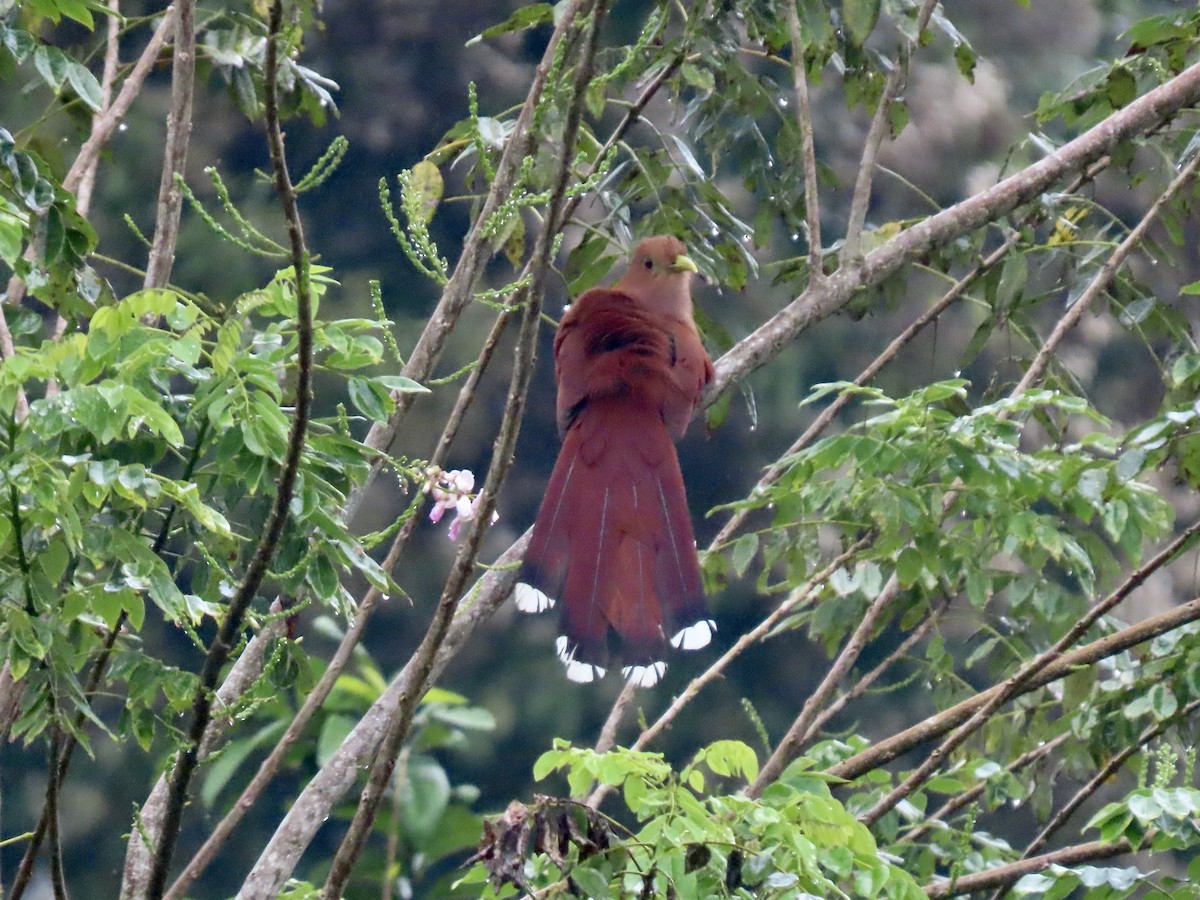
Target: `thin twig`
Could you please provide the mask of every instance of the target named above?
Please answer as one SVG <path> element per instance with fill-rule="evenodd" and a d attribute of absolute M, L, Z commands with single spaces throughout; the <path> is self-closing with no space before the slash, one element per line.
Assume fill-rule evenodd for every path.
<path fill-rule="evenodd" d="M 841 257 L 843 264 L 861 258 L 861 240 L 865 221 L 870 202 L 878 154 L 885 137 L 889 132 L 891 109 L 907 77 L 912 45 L 907 43 L 901 47 L 888 75 L 865 139 L 861 160 L 858 168 L 848 216 L 848 222 Z M 925 0 L 918 13 L 913 43 L 917 42 L 927 26 L 938 0 Z"/>
<path fill-rule="evenodd" d="M 168 283 L 173 266 L 184 194 L 178 181 L 183 175 L 191 133 L 196 50 L 194 20 L 195 0 L 177 0 L 178 18 L 174 43 L 172 74 L 171 106 L 168 114 L 163 166 L 156 210 L 155 228 L 144 283 L 147 288 L 163 287 Z"/>
<path fill-rule="evenodd" d="M 803 38 L 796 4 L 788 2 L 785 6 L 789 28 L 792 53 L 792 67 L 794 86 L 797 103 L 797 121 L 801 138 L 801 151 L 805 193 L 805 216 L 810 266 L 810 284 L 819 283 L 824 277 L 818 178 L 814 142 L 814 131 L 807 79 Z"/>
<path fill-rule="evenodd" d="M 51 726 L 51 736 L 47 767 L 46 809 L 48 814 L 48 832 L 50 847 L 50 875 L 54 900 L 66 900 L 67 895 L 62 856 L 62 848 L 60 832 L 59 796 L 61 785 L 58 768 L 59 751 L 62 733 L 60 726 L 55 721 Z M 51 692 L 50 707 L 52 716 L 57 713 L 57 705 Z"/>
<path fill-rule="evenodd" d="M 932 830 L 937 822 L 941 822 L 959 810 L 975 802 L 984 792 L 989 781 L 985 779 L 977 782 L 970 788 L 951 797 L 939 808 L 927 816 L 917 825 L 899 837 L 897 842 L 915 842 Z M 1012 775 L 1055 751 L 1072 736 L 1069 732 L 1064 732 L 1053 739 L 1038 746 L 1021 755 L 1003 770 Z"/>
<path fill-rule="evenodd" d="M 114 102 L 99 116 L 93 119 L 91 132 L 64 179 L 63 186 L 67 191 L 74 193 L 104 146 L 108 143 L 139 93 L 146 78 L 156 62 L 164 45 L 174 32 L 177 10 L 174 4 L 168 7 L 148 43 L 124 82 Z"/>
<path fill-rule="evenodd" d="M 839 685 L 852 669 L 874 630 L 900 593 L 899 581 L 894 572 L 864 612 L 857 626 L 817 687 L 804 703 L 800 713 L 761 769 L 756 779 L 747 790 L 747 796 L 758 798 L 764 789 L 778 778 L 789 763 L 799 755 L 817 717 L 836 692 Z"/>
<path fill-rule="evenodd" d="M 615 746 L 617 732 L 625 712 L 639 689 L 636 683 L 631 681 L 626 681 L 613 704 L 602 728 L 594 748 L 596 753 L 606 753 Z"/>
<path fill-rule="evenodd" d="M 259 587 L 282 536 L 306 438 L 312 399 L 312 302 L 309 279 L 308 256 L 293 185 L 288 172 L 280 123 L 276 84 L 282 11 L 282 0 L 275 0 L 271 9 L 265 71 L 265 110 L 270 154 L 275 174 L 275 187 L 283 206 L 296 281 L 297 370 L 295 404 L 287 447 L 275 497 L 254 556 L 207 653 L 192 707 L 192 719 L 185 748 L 175 761 L 147 893 L 151 900 L 162 898 L 191 778 L 199 759 L 206 728 L 211 717 L 213 689 L 240 632 L 246 612 Z"/>

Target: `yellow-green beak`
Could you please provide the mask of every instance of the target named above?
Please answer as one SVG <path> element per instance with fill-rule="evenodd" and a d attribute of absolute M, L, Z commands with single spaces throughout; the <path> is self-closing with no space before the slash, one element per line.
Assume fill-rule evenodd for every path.
<path fill-rule="evenodd" d="M 698 268 L 692 259 L 686 255 L 680 255 L 676 257 L 671 266 L 672 271 L 679 272 L 686 271 L 694 274 L 698 273 Z"/>

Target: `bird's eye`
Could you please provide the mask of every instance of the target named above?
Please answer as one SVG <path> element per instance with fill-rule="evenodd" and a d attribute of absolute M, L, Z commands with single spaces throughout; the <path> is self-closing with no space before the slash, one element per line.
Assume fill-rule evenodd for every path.
<path fill-rule="evenodd" d="M 651 258 L 647 257 L 643 260 L 644 267 L 648 270 L 653 269 L 654 264 Z"/>

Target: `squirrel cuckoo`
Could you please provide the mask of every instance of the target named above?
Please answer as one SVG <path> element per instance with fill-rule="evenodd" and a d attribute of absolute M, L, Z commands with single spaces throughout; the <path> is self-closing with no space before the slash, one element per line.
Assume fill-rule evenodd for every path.
<path fill-rule="evenodd" d="M 613 656 L 621 661 L 624 676 L 640 686 L 653 686 L 664 673 L 668 639 L 676 649 L 698 649 L 709 643 L 714 626 L 706 610 L 697 553 L 674 440 L 681 437 L 714 370 L 694 323 L 689 281 L 697 269 L 678 238 L 657 235 L 639 243 L 627 272 L 610 288 L 594 288 L 581 295 L 562 318 L 554 339 L 558 426 L 564 440 L 541 504 L 515 590 L 516 605 L 524 612 L 539 612 L 562 600 L 562 633 L 555 645 L 569 679 L 584 683 L 603 676 Z"/>

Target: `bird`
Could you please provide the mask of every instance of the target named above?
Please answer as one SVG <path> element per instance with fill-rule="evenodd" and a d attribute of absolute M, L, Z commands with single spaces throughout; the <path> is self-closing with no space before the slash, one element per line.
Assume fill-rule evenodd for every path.
<path fill-rule="evenodd" d="M 626 680 L 644 688 L 654 686 L 665 674 L 668 645 L 687 651 L 707 646 L 716 627 L 707 610 L 696 547 L 675 442 L 682 437 L 714 370 L 694 322 L 690 283 L 698 269 L 678 237 L 661 235 L 643 239 L 635 248 L 626 272 L 609 288 L 590 288 L 572 303 L 555 332 L 556 418 L 562 442 L 513 591 L 518 610 L 539 613 L 561 601 L 561 631 L 555 647 L 571 681 L 586 683 L 603 677 L 616 659 Z"/>

